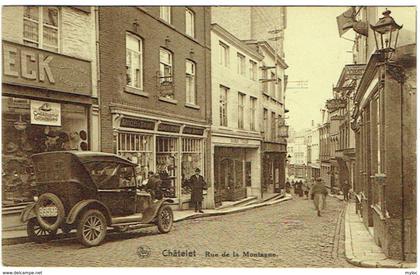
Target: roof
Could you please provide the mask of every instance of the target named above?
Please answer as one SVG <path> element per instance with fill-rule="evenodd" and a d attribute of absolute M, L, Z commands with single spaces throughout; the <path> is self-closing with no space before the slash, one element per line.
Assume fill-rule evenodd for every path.
<path fill-rule="evenodd" d="M 50 155 L 59 154 L 70 154 L 75 156 L 83 163 L 94 161 L 112 161 L 124 163 L 131 165 L 134 165 L 134 163 L 130 161 L 115 154 L 101 152 L 87 151 L 55 151 L 51 152 L 47 152 L 34 155 L 45 155 L 52 154 Z"/>

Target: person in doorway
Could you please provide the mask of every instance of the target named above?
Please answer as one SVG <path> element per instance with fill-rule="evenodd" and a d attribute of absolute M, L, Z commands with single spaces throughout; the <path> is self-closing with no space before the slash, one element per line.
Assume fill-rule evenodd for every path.
<path fill-rule="evenodd" d="M 202 208 L 203 194 L 203 190 L 207 190 L 207 185 L 205 181 L 203 176 L 199 174 L 201 172 L 199 168 L 195 168 L 195 173 L 189 180 L 191 188 L 191 201 L 193 204 L 195 208 L 195 212 L 198 212 L 203 213 Z"/>
<path fill-rule="evenodd" d="M 289 181 L 287 180 L 285 184 L 286 186 L 286 193 L 290 194 L 291 192 L 290 188 L 291 190 L 291 185 Z"/>
<path fill-rule="evenodd" d="M 346 201 L 350 200 L 349 199 L 349 195 L 350 185 L 349 185 L 347 180 L 344 180 L 343 187 L 342 185 L 342 190 L 345 202 Z"/>
<path fill-rule="evenodd" d="M 317 178 L 315 183 L 312 188 L 311 193 L 313 197 L 315 208 L 317 211 L 317 215 L 321 217 L 321 208 L 325 209 L 326 207 L 326 196 L 328 195 L 328 191 L 323 182 L 321 178 Z M 322 207 L 321 207 L 321 203 L 322 203 Z"/>

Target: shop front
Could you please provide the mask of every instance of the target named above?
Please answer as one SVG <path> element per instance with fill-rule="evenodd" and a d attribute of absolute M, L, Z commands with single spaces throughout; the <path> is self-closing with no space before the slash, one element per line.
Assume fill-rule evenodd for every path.
<path fill-rule="evenodd" d="M 280 193 L 282 189 L 285 189 L 285 178 L 286 156 L 286 144 L 269 143 L 265 142 L 263 145 L 263 182 L 262 186 L 263 192 L 270 193 Z M 293 174 L 297 177 L 298 172 L 295 165 L 293 170 Z"/>
<path fill-rule="evenodd" d="M 90 62 L 9 42 L 3 41 L 2 124 L 3 151 L 2 156 L 2 206 L 16 206 L 33 200 L 33 196 L 36 188 L 30 158 L 32 154 L 51 151 L 74 150 L 89 150 L 90 146 L 89 120 L 92 101 L 91 94 L 91 66 Z"/>
<path fill-rule="evenodd" d="M 150 117 L 136 117 L 119 114 L 114 114 L 114 144 L 115 152 L 137 164 L 137 179 L 140 183 L 146 180 L 150 171 L 159 174 L 162 182 L 163 192 L 165 197 L 173 198 L 176 203 L 183 209 L 189 207 L 191 192 L 189 181 L 196 168 L 200 169 L 203 176 L 205 171 L 204 155 L 205 137 L 205 127 L 196 125 L 188 125 L 181 122 L 167 121 Z M 203 205 L 207 205 L 205 201 Z"/>
<path fill-rule="evenodd" d="M 251 139 L 225 137 L 213 135 L 212 138 L 213 164 L 214 196 L 216 206 L 221 205 L 222 201 L 235 201 L 243 199 L 250 196 L 261 197 L 260 154 L 260 141 Z"/>

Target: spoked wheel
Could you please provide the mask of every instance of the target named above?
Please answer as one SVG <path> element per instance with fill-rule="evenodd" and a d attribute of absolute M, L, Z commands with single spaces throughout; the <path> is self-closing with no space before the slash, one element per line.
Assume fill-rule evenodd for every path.
<path fill-rule="evenodd" d="M 32 218 L 34 219 L 29 220 L 27 224 L 27 232 L 29 239 L 37 243 L 41 243 L 46 242 L 55 238 L 57 230 L 52 230 L 52 231 L 44 229 L 41 227 L 36 218 Z"/>
<path fill-rule="evenodd" d="M 89 247 L 98 245 L 102 242 L 106 235 L 107 226 L 105 216 L 98 210 L 91 209 L 85 212 L 82 216 L 78 223 L 77 234 L 79 241 L 84 245 Z"/>
<path fill-rule="evenodd" d="M 162 205 L 158 212 L 157 220 L 157 224 L 159 232 L 163 233 L 167 233 L 171 230 L 173 223 L 173 212 L 170 206 L 168 205 Z"/>

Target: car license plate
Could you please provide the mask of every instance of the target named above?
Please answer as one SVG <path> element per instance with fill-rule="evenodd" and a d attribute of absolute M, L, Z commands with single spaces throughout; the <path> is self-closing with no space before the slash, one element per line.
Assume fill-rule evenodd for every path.
<path fill-rule="evenodd" d="M 56 217 L 58 215 L 58 211 L 57 207 L 53 206 L 48 206 L 50 207 L 40 207 L 39 210 L 39 215 L 42 217 Z"/>

